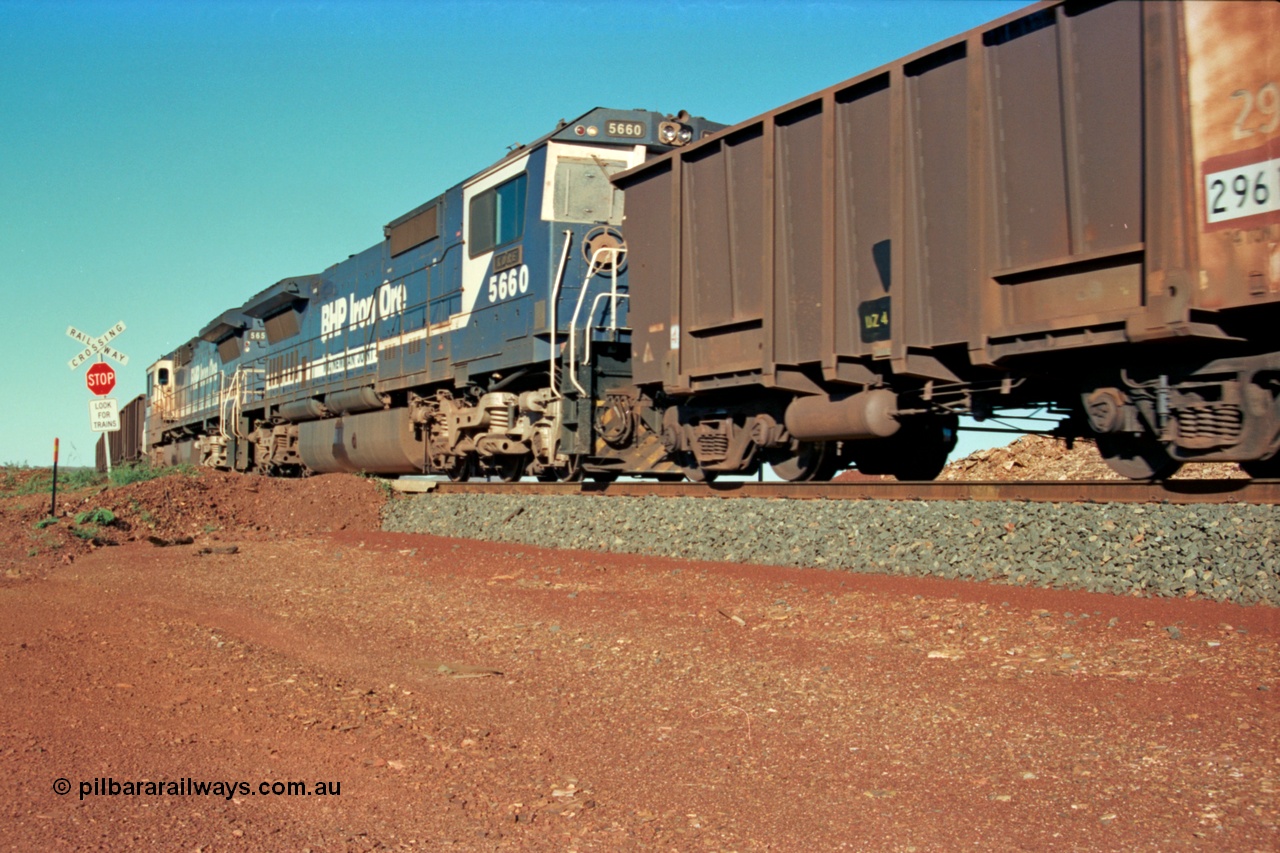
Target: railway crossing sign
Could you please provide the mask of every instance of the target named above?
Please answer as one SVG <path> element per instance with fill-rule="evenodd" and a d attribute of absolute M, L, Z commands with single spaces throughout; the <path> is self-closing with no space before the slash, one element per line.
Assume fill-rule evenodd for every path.
<path fill-rule="evenodd" d="M 89 407 L 91 422 L 91 429 L 96 432 L 114 432 L 120 428 L 119 410 L 117 400 L 112 398 L 90 400 Z"/>
<path fill-rule="evenodd" d="M 95 338 L 71 326 L 67 326 L 66 335 L 85 347 L 68 362 L 70 369 L 75 370 L 95 355 L 99 355 L 99 361 L 91 365 L 86 373 L 86 384 L 90 392 L 96 396 L 89 402 L 91 429 L 96 432 L 116 432 L 121 427 L 117 399 L 106 397 L 116 387 L 116 371 L 103 360 L 103 356 L 113 359 L 123 366 L 128 365 L 128 356 L 108 345 L 126 329 L 125 324 L 120 321 Z M 111 473 L 110 447 L 107 451 L 107 472 Z"/>
<path fill-rule="evenodd" d="M 72 326 L 68 326 L 66 333 L 71 338 L 84 345 L 84 349 L 69 361 L 70 369 L 75 370 L 95 354 L 100 354 L 112 359 L 126 367 L 128 363 L 128 356 L 116 350 L 108 345 L 112 340 L 125 330 L 125 325 L 122 321 L 117 323 L 101 335 L 95 338 L 88 335 Z"/>
<path fill-rule="evenodd" d="M 108 394 L 114 389 L 116 382 L 115 370 L 105 362 L 99 362 L 90 366 L 86 374 L 86 385 L 93 394 L 100 396 L 104 396 Z"/>

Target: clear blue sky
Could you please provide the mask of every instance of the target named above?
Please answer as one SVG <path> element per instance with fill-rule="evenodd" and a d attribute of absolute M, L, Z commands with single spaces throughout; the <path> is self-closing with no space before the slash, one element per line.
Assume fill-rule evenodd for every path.
<path fill-rule="evenodd" d="M 689 112 L 733 124 L 1027 5 L 1003 0 L 899 0 L 608 2 L 553 0 L 518 2 L 71 2 L 0 0 L 0 290 L 7 320 L 0 346 L 0 463 L 50 464 L 54 437 L 61 437 L 63 465 L 91 465 L 97 434 L 90 431 L 83 366 L 73 372 L 67 365 L 79 346 L 64 334 L 69 324 L 95 336 L 120 320 L 128 327 L 112 344 L 131 358 L 113 395 L 123 403 L 143 391 L 145 367 L 195 334 L 217 314 L 287 275 L 314 273 L 382 239 L 381 226 L 500 157 L 510 143 L 528 141 L 596 105 Z"/>

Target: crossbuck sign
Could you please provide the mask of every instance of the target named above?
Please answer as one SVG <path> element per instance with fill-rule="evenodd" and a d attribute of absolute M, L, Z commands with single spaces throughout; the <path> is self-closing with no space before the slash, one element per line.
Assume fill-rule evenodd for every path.
<path fill-rule="evenodd" d="M 128 357 L 108 345 L 112 340 L 125 330 L 125 325 L 122 320 L 96 338 L 90 336 L 72 326 L 68 326 L 66 334 L 75 340 L 84 345 L 84 349 L 69 361 L 69 367 L 74 371 L 94 355 L 100 354 L 112 359 L 123 365 L 128 365 Z"/>

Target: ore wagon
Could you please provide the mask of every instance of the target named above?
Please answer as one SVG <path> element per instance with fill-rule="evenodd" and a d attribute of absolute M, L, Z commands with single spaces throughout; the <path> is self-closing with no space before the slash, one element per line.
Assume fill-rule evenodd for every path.
<path fill-rule="evenodd" d="M 1134 478 L 1169 474 L 1185 461 L 1238 461 L 1254 474 L 1276 473 L 1280 431 L 1280 159 L 1280 3 L 1044 2 L 785 105 L 615 176 L 626 193 L 634 381 L 642 394 L 666 400 L 664 442 L 693 477 L 746 470 L 764 458 L 790 477 L 822 476 L 842 464 L 911 478 L 936 474 L 953 445 L 956 418 L 1042 405 L 1066 415 L 1059 434 L 1093 439 L 1112 468 Z"/>

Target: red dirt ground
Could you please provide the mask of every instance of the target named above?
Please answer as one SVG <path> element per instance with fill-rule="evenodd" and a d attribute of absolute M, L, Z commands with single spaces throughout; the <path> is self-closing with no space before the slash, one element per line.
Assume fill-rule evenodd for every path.
<path fill-rule="evenodd" d="M 67 512 L 111 508 L 119 521 L 83 539 L 69 516 L 40 530 L 48 496 L 0 497 L 0 690 L 0 848 L 309 849 L 712 850 L 1196 849 L 1275 850 L 1280 844 L 1278 611 L 1199 602 L 1124 598 L 989 585 L 559 551 L 378 532 L 382 493 L 374 482 L 340 475 L 284 482 L 206 473 L 66 496 Z M 256 786 L 284 780 L 341 784 L 337 796 L 271 796 Z M 183 793 L 186 780 L 233 783 L 232 795 Z M 122 794 L 92 794 L 94 782 L 121 785 Z"/>

